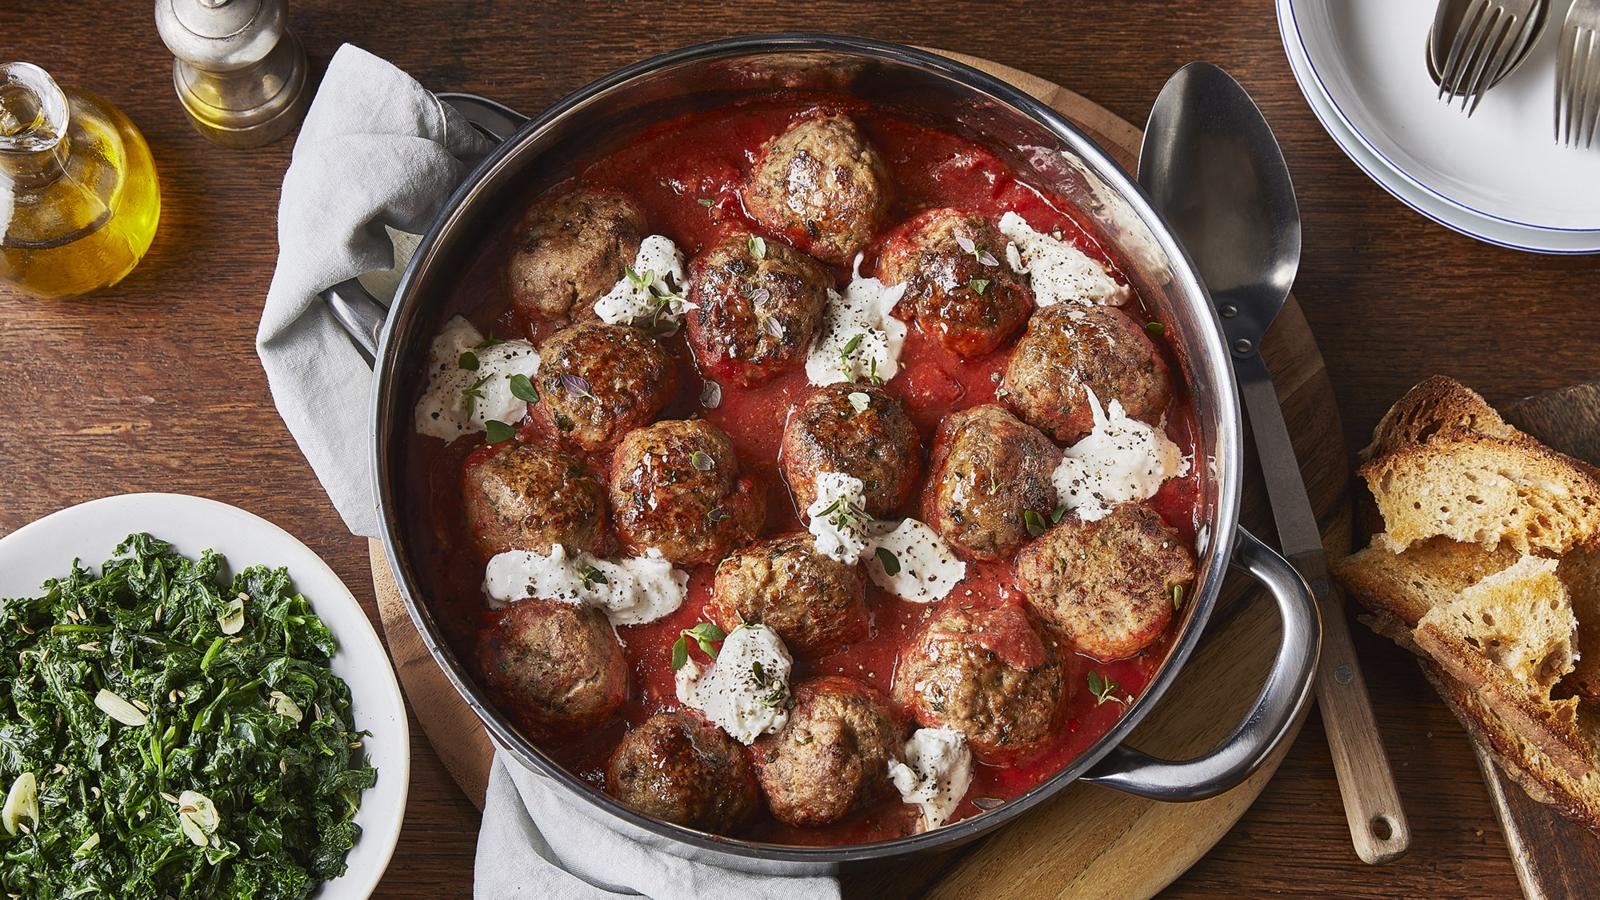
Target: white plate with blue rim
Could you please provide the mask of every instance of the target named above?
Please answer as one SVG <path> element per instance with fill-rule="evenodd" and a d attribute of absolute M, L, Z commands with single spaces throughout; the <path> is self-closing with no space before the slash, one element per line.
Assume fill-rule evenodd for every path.
<path fill-rule="evenodd" d="M 1515 249 L 1568 254 L 1600 252 L 1600 151 L 1560 146 L 1553 140 L 1554 55 L 1560 23 L 1571 0 L 1554 0 L 1547 29 L 1523 66 L 1488 93 L 1472 118 L 1436 99 L 1437 87 L 1428 75 L 1424 53 L 1435 4 L 1426 0 L 1276 0 L 1280 31 L 1296 80 L 1318 118 L 1344 152 L 1376 182 L 1419 213 L 1474 238 Z"/>
<path fill-rule="evenodd" d="M 409 783 L 409 732 L 401 692 L 383 646 L 364 611 L 336 574 L 312 551 L 286 531 L 256 515 L 214 500 L 178 494 L 143 493 L 107 497 L 57 511 L 0 538 L 0 597 L 33 597 L 45 580 L 66 576 L 75 557 L 96 572 L 128 535 L 143 531 L 171 544 L 186 557 L 197 558 L 208 547 L 226 556 L 228 573 L 257 565 L 286 568 L 296 591 L 306 597 L 340 644 L 330 668 L 350 686 L 355 726 L 371 735 L 364 739 L 368 760 L 379 772 L 375 785 L 364 792 L 355 819 L 362 832 L 346 859 L 346 874 L 322 884 L 317 900 L 359 900 L 371 895 L 390 861 L 402 827 Z"/>

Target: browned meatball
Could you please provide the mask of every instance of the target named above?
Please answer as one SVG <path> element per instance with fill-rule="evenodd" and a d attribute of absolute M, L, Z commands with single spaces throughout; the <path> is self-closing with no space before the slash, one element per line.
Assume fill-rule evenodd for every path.
<path fill-rule="evenodd" d="M 560 544 L 569 550 L 598 551 L 605 524 L 605 488 L 601 480 L 574 457 L 555 449 L 512 441 L 491 446 L 469 458 L 463 472 L 462 493 L 465 513 L 479 552 L 486 558 L 511 549 L 548 553 L 552 544 Z"/>
<path fill-rule="evenodd" d="M 784 473 L 800 510 L 807 509 L 816 497 L 816 476 L 829 471 L 850 475 L 863 481 L 866 510 L 873 516 L 885 517 L 911 500 L 922 468 L 920 439 L 903 405 L 880 387 L 868 384 L 839 383 L 818 389 L 790 416 L 783 433 L 782 454 Z"/>
<path fill-rule="evenodd" d="M 529 408 L 533 415 L 553 428 L 565 441 L 588 451 L 612 446 L 623 434 L 650 421 L 675 395 L 677 382 L 676 366 L 671 356 L 656 340 L 637 328 L 589 321 L 570 326 L 549 337 L 539 348 L 541 363 L 538 377 L 540 400 Z"/>
<path fill-rule="evenodd" d="M 626 734 L 609 761 L 606 772 L 607 792 L 629 806 L 650 816 L 697 830 L 726 834 L 735 830 L 753 815 L 759 805 L 759 793 L 752 768 L 743 748 L 722 731 L 690 710 L 656 714 Z"/>
<path fill-rule="evenodd" d="M 675 564 L 690 565 L 718 562 L 732 550 L 749 543 L 765 521 L 765 495 L 742 471 L 731 440 L 722 430 L 702 420 L 658 422 L 627 434 L 613 457 L 610 479 L 610 495 L 618 534 L 631 549 L 640 552 L 654 547 Z"/>
<path fill-rule="evenodd" d="M 1036 311 L 1012 354 L 1004 375 L 1004 399 L 1021 417 L 1065 444 L 1072 444 L 1092 430 L 1093 418 L 1086 388 L 1091 389 L 1104 408 L 1114 399 L 1120 401 L 1128 416 L 1156 425 L 1173 395 L 1167 364 L 1139 324 L 1116 308 L 1063 303 Z"/>
<path fill-rule="evenodd" d="M 1049 735 L 1063 696 L 1062 668 L 1054 648 L 1022 607 L 1012 605 L 979 609 L 945 608 L 937 611 L 920 635 L 902 654 L 893 679 L 895 699 L 911 711 L 918 722 L 929 727 L 949 726 L 964 733 L 977 758 L 995 762 L 1039 746 Z"/>
<path fill-rule="evenodd" d="M 645 228 L 643 215 L 632 201 L 616 192 L 585 190 L 540 200 L 525 213 L 516 229 L 506 273 L 507 288 L 518 311 L 531 319 L 556 319 L 594 303 L 620 280 L 639 249 Z"/>
<path fill-rule="evenodd" d="M 980 357 L 1000 347 L 1024 322 L 1033 308 L 1033 295 L 1026 282 L 1005 263 L 1006 240 L 992 220 L 981 215 L 953 209 L 936 209 L 925 212 L 896 230 L 884 247 L 877 262 L 877 277 L 888 285 L 903 284 L 907 287 L 895 311 L 901 318 L 914 318 L 921 329 L 932 334 L 948 349 L 964 358 Z"/>
<path fill-rule="evenodd" d="M 1029 602 L 1046 623 L 1083 652 L 1102 661 L 1132 656 L 1156 640 L 1171 622 L 1177 589 L 1186 589 L 1195 577 L 1195 557 L 1176 532 L 1153 509 L 1141 504 L 1121 504 L 1099 521 L 1085 522 L 1070 516 L 1020 553 L 1017 559 L 1018 582 Z"/>
<path fill-rule="evenodd" d="M 783 731 L 761 737 L 751 746 L 757 774 L 774 818 L 789 825 L 808 826 L 830 824 L 892 792 L 887 763 L 892 759 L 903 760 L 904 727 L 885 697 L 861 682 L 842 676 L 823 676 L 804 681 L 795 686 L 789 720 Z"/>
<path fill-rule="evenodd" d="M 512 604 L 491 628 L 479 633 L 478 660 L 487 684 L 504 693 L 540 737 L 582 732 L 603 723 L 625 701 L 628 691 L 628 663 L 606 616 L 593 607 L 553 600 L 529 599 Z"/>
<path fill-rule="evenodd" d="M 990 560 L 1007 558 L 1028 540 L 1030 523 L 1041 531 L 1058 502 L 1051 476 L 1063 454 L 1044 434 L 997 405 L 985 405 L 950 414 L 941 424 L 932 452 L 931 475 L 923 495 L 923 518 L 951 545 L 972 558 Z"/>
<path fill-rule="evenodd" d="M 864 582 L 858 569 L 816 552 L 813 535 L 801 532 L 764 540 L 731 554 L 718 565 L 706 613 L 729 633 L 739 624 L 764 624 L 777 632 L 789 650 L 798 655 L 822 656 L 867 636 L 868 626 Z"/>
<path fill-rule="evenodd" d="M 797 121 L 763 146 L 741 195 L 746 209 L 758 222 L 820 259 L 843 265 L 864 248 L 882 225 L 890 204 L 890 179 L 881 157 L 850 118 L 837 115 L 821 115 Z"/>
<path fill-rule="evenodd" d="M 693 259 L 688 270 L 688 300 L 699 307 L 686 315 L 688 338 L 702 370 L 720 379 L 750 385 L 765 381 L 804 358 L 825 307 L 831 277 L 817 261 L 781 243 L 745 233 L 733 233 L 718 241 Z"/>

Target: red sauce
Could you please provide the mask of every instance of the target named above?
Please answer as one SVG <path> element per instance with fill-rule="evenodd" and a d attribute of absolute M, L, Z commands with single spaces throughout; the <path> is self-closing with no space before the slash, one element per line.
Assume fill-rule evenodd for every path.
<path fill-rule="evenodd" d="M 652 233 L 666 234 L 690 257 L 728 228 L 762 230 L 744 215 L 737 189 L 762 143 L 794 119 L 820 107 L 850 112 L 880 150 L 897 188 L 894 224 L 924 209 L 952 205 L 996 217 L 1014 210 L 1040 231 L 1059 230 L 1083 251 L 1117 269 L 1115 261 L 1081 224 L 1073 209 L 1020 181 L 994 153 L 968 140 L 855 101 L 829 96 L 791 94 L 681 117 L 648 130 L 580 174 L 580 182 L 620 189 L 641 205 Z M 476 633 L 494 621 L 481 596 L 482 562 L 473 549 L 460 502 L 461 469 L 483 442 L 478 434 L 448 444 L 414 435 L 407 445 L 408 539 L 426 595 L 457 654 L 470 662 Z M 1111 728 L 1166 658 L 1171 633 L 1133 658 L 1102 663 L 1063 649 L 1065 698 L 1054 736 L 1043 748 L 1003 766 L 977 764 L 972 786 L 953 821 L 978 813 L 974 800 L 1016 798 L 1068 764 Z M 777 454 L 786 417 L 810 391 L 801 366 L 753 389 L 724 384 L 720 406 L 706 411 L 699 402 L 703 383 L 681 334 L 669 341 L 681 362 L 680 394 L 662 418 L 704 417 L 729 433 L 749 474 L 767 490 L 769 512 L 764 535 L 800 529 L 801 523 L 780 473 Z M 603 790 L 605 762 L 627 728 L 676 703 L 669 649 L 681 630 L 701 621 L 714 566 L 691 570 L 688 599 L 677 612 L 654 623 L 618 629 L 634 674 L 631 696 L 611 725 L 569 741 L 542 744 L 544 751 L 585 781 Z M 951 412 L 992 401 L 1010 349 L 963 363 L 913 326 L 902 355 L 902 372 L 886 386 L 905 403 L 927 447 L 939 420 Z M 869 584 L 870 638 L 825 658 L 797 661 L 794 679 L 830 673 L 854 677 L 888 694 L 899 653 L 935 608 L 901 601 Z M 532 327 L 514 316 L 500 283 L 504 246 L 487 246 L 467 270 L 448 305 L 496 336 L 541 338 L 555 328 L 547 323 Z M 740 837 L 800 845 L 852 844 L 900 836 L 912 830 L 913 813 L 895 799 L 827 827 L 794 829 L 763 815 Z M 968 577 L 942 602 L 969 605 L 1018 603 L 1013 563 L 968 563 Z M 1197 475 L 1169 481 L 1150 502 L 1193 545 L 1197 523 Z M 1196 433 L 1190 404 L 1180 384 L 1168 417 L 1168 436 L 1192 454 Z M 1099 702 L 1086 685 L 1091 669 L 1117 685 L 1116 700 Z M 1042 647 L 995 647 L 1009 657 L 1032 658 Z M 525 424 L 519 436 L 526 441 L 547 440 L 536 425 Z M 589 461 L 602 474 L 609 461 L 599 456 Z M 839 268 L 834 272 L 841 288 L 851 273 Z M 872 270 L 871 250 L 862 272 Z"/>

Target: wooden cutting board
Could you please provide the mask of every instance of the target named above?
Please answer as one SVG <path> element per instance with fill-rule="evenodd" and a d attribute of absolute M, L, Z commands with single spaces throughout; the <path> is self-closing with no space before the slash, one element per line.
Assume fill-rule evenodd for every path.
<path fill-rule="evenodd" d="M 1532 900 L 1574 897 L 1600 897 L 1600 837 L 1532 799 L 1514 781 L 1502 773 L 1482 746 L 1475 743 L 1476 754 L 1525 895 Z M 1504 413 L 1508 421 L 1557 450 L 1600 466 L 1600 381 L 1536 395 L 1511 405 Z"/>
<path fill-rule="evenodd" d="M 958 900 L 979 896 L 1022 898 L 1149 896 L 1160 890 L 1198 860 L 1228 831 L 1260 793 L 1292 741 L 1292 735 L 1261 771 L 1242 785 L 1218 797 L 1192 804 L 1163 804 L 1088 785 L 1076 785 L 990 837 L 942 856 L 884 864 L 845 878 L 846 895 L 882 899 L 922 895 Z M 1162 757 L 1181 758 L 1205 751 L 1232 729 L 1250 705 L 1269 668 L 1279 628 L 1274 608 L 1244 576 L 1231 576 L 1202 644 L 1155 709 L 1132 735 L 1129 744 Z M 1319 350 L 1298 304 L 1291 298 L 1261 348 L 1275 379 L 1311 499 L 1332 550 L 1345 553 L 1351 535 L 1346 475 L 1350 470 L 1333 393 Z M 417 721 L 457 783 L 481 808 L 492 750 L 484 730 L 426 650 L 408 614 L 379 544 L 371 543 L 372 575 L 389 649 Z M 1132 172 L 1142 133 L 1133 125 L 1076 93 L 1014 69 L 960 54 L 945 54 L 1001 78 L 1059 110 Z M 1242 521 L 1258 535 L 1273 535 L 1264 491 L 1252 456 L 1246 460 Z"/>

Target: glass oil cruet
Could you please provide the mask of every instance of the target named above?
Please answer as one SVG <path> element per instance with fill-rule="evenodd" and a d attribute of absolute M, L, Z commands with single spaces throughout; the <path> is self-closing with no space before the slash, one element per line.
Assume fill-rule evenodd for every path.
<path fill-rule="evenodd" d="M 158 223 L 160 202 L 156 170 L 146 142 L 128 118 L 104 100 L 86 92 L 61 89 L 46 71 L 30 63 L 0 63 L 0 286 L 12 285 L 31 295 L 48 298 L 78 296 L 116 283 L 133 269 L 148 249 Z"/>

